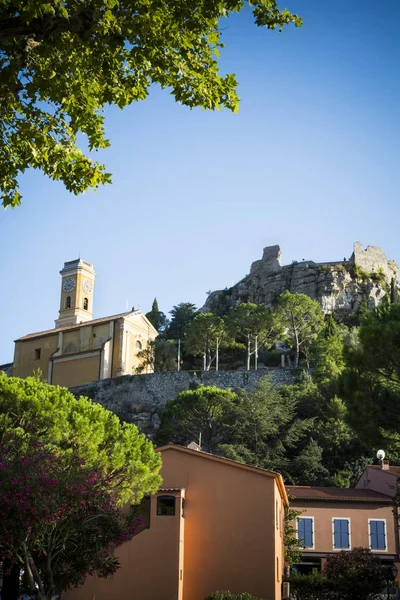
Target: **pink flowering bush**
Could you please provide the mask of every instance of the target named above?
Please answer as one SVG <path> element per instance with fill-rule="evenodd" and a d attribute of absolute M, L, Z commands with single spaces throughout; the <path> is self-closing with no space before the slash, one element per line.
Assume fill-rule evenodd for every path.
<path fill-rule="evenodd" d="M 9 557 L 23 565 L 27 590 L 32 593 L 38 590 L 40 600 L 50 600 L 69 587 L 82 584 L 87 574 L 96 574 L 104 578 L 114 573 L 118 567 L 118 562 L 112 553 L 115 547 L 131 538 L 138 530 L 140 524 L 133 514 L 124 515 L 118 507 L 117 499 L 110 484 L 110 476 L 100 469 L 86 466 L 83 460 L 74 453 L 65 456 L 59 450 L 46 446 L 40 441 L 9 433 L 0 442 L 0 556 Z"/>

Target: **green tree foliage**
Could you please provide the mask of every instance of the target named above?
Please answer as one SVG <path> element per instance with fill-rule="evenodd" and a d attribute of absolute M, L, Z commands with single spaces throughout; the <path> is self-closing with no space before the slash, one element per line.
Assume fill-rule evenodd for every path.
<path fill-rule="evenodd" d="M 68 190 L 76 194 L 110 181 L 110 176 L 103 166 L 87 157 L 77 145 L 78 133 L 86 135 L 90 151 L 109 146 L 105 136 L 103 110 L 107 104 L 114 104 L 121 108 L 146 98 L 150 86 L 155 83 L 170 89 L 176 100 L 190 107 L 200 106 L 207 109 L 227 108 L 234 111 L 238 109 L 237 83 L 234 74 L 220 76 L 218 69 L 219 50 L 223 45 L 220 39 L 221 19 L 244 8 L 244 0 L 212 0 L 206 3 L 193 0 L 164 0 L 160 2 L 149 0 L 53 0 L 18 0 L 0 4 L 0 130 L 1 136 L 0 153 L 2 198 L 4 206 L 20 204 L 17 177 L 29 167 L 40 169 L 52 179 L 62 181 Z M 251 2 L 256 25 L 281 29 L 288 24 L 302 25 L 299 17 L 277 7 L 276 0 L 256 0 Z"/>
<path fill-rule="evenodd" d="M 109 484 L 110 476 L 95 467 L 88 468 L 74 450 L 69 456 L 58 449 L 49 450 L 40 442 L 32 437 L 28 441 L 21 435 L 14 434 L 3 436 L 0 447 L 0 555 L 6 555 L 19 565 L 23 565 L 24 583 L 29 593 L 40 600 L 53 600 L 70 587 L 82 584 L 87 574 L 92 573 L 104 577 L 113 574 L 120 565 L 112 553 L 115 547 L 133 536 L 140 525 L 131 512 L 125 513 L 117 507 L 115 491 Z"/>
<path fill-rule="evenodd" d="M 297 400 L 293 397 L 282 397 L 279 391 L 269 382 L 268 378 L 262 378 L 252 391 L 241 390 L 238 396 L 233 424 L 229 426 L 230 442 L 220 446 L 225 456 L 264 468 L 283 471 L 288 478 L 289 462 L 290 453 L 297 454 L 299 445 L 306 440 L 313 425 L 313 419 L 298 419 L 296 415 Z"/>
<path fill-rule="evenodd" d="M 280 391 L 281 395 L 291 397 L 296 403 L 296 415 L 298 419 L 311 418 L 315 419 L 312 434 L 312 440 L 308 441 L 309 447 L 304 447 L 303 452 L 292 458 L 290 466 L 290 473 L 294 480 L 299 484 L 336 485 L 340 487 L 348 487 L 356 482 L 367 462 L 370 448 L 361 441 L 348 423 L 348 417 L 346 405 L 339 397 L 330 395 L 330 387 L 317 385 L 310 375 L 303 372 L 300 376 L 297 384 L 282 387 Z M 304 470 L 302 465 L 305 461 Z"/>
<path fill-rule="evenodd" d="M 184 340 L 186 333 L 188 327 L 194 318 L 196 313 L 196 307 L 193 303 L 187 302 L 182 302 L 172 308 L 170 312 L 171 318 L 166 333 L 167 339 L 180 340 Z"/>
<path fill-rule="evenodd" d="M 385 586 L 385 576 L 379 558 L 373 555 L 369 549 L 363 548 L 355 548 L 350 551 L 342 551 L 334 555 L 329 555 L 326 561 L 323 572 L 324 575 L 328 581 L 334 582 L 334 588 L 340 600 L 366 600 L 371 599 L 384 590 Z"/>
<path fill-rule="evenodd" d="M 236 307 L 232 308 L 227 316 L 226 321 L 236 339 L 245 344 L 246 350 L 246 369 L 250 371 L 250 365 L 251 357 L 257 350 L 256 346 L 260 348 L 271 345 L 277 338 L 278 331 L 277 320 L 274 313 L 264 305 L 259 305 L 248 303 L 242 303 Z"/>
<path fill-rule="evenodd" d="M 139 366 L 135 368 L 135 373 L 139 374 L 143 373 L 147 373 L 152 371 L 157 372 L 167 372 L 176 370 L 177 366 L 177 349 L 174 341 L 157 338 L 154 340 L 149 342 L 143 349 L 138 352 L 137 356 L 139 360 Z"/>
<path fill-rule="evenodd" d="M 66 389 L 49 385 L 34 377 L 23 379 L 8 377 L 0 372 L 0 443 L 10 434 L 22 435 L 25 439 L 36 438 L 50 447 L 58 448 L 66 457 L 76 451 L 88 467 L 95 466 L 102 469 L 111 476 L 110 484 L 116 491 L 118 502 L 123 503 L 127 501 L 139 502 L 144 495 L 156 491 L 161 481 L 158 473 L 161 465 L 161 459 L 145 436 L 134 425 L 120 422 L 116 415 L 83 397 L 78 400 Z"/>
<path fill-rule="evenodd" d="M 186 445 L 192 441 L 199 442 L 200 437 L 203 450 L 215 453 L 221 443 L 227 440 L 227 424 L 232 421 L 235 403 L 237 398 L 236 394 L 230 391 L 211 386 L 201 386 L 196 389 L 182 392 L 174 399 L 167 402 L 166 408 L 161 413 L 161 420 L 159 429 L 157 433 L 157 443 L 162 444 L 172 442 Z"/>
<path fill-rule="evenodd" d="M 349 422 L 356 430 L 361 439 L 373 446 L 391 446 L 391 459 L 400 459 L 400 444 L 398 438 L 398 433 L 400 429 L 400 304 L 392 304 L 382 307 L 378 307 L 363 317 L 359 332 L 359 344 L 348 356 L 348 367 L 341 378 L 348 415 Z"/>
<path fill-rule="evenodd" d="M 159 309 L 157 298 L 155 298 L 153 302 L 151 311 L 145 315 L 151 323 L 154 326 L 158 333 L 163 333 L 167 326 L 168 322 L 166 315 L 161 311 Z"/>
<path fill-rule="evenodd" d="M 288 290 L 279 297 L 277 307 L 280 317 L 282 327 L 284 331 L 283 340 L 294 353 L 294 367 L 296 368 L 299 363 L 300 351 L 304 354 L 308 363 L 308 358 L 311 345 L 316 340 L 324 325 L 324 315 L 318 302 L 313 300 L 304 294 L 292 294 Z"/>
<path fill-rule="evenodd" d="M 302 548 L 301 540 L 298 539 L 297 532 L 296 522 L 298 518 L 304 511 L 295 510 L 289 507 L 285 507 L 284 516 L 284 535 L 285 563 L 290 566 L 297 563 L 301 562 L 302 554 L 301 552 Z"/>
<path fill-rule="evenodd" d="M 187 329 L 187 335 L 185 345 L 186 350 L 195 356 L 203 356 L 203 370 L 208 372 L 215 361 L 216 370 L 218 370 L 219 349 L 231 345 L 232 341 L 231 333 L 224 322 L 222 318 L 212 313 L 199 313 L 193 320 Z"/>

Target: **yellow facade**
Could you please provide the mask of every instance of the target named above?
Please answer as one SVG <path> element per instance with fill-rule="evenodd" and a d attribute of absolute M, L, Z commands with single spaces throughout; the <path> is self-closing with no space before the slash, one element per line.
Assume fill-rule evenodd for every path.
<path fill-rule="evenodd" d="M 40 369 L 49 383 L 70 387 L 85 384 L 95 380 L 124 375 L 132 375 L 139 364 L 138 353 L 157 337 L 157 332 L 145 316 L 137 310 L 95 320 L 89 319 L 73 322 L 81 318 L 82 310 L 86 310 L 85 317 L 92 314 L 93 297 L 89 295 L 89 290 L 93 291 L 93 285 L 82 285 L 89 280 L 89 269 L 95 277 L 93 266 L 79 259 L 65 264 L 64 268 L 61 272 L 62 282 L 59 318 L 56 322 L 56 328 L 22 337 L 15 341 L 15 350 L 13 366 L 13 376 L 25 378 Z M 71 298 L 70 307 L 65 309 L 67 295 Z M 83 308 L 84 298 L 88 298 L 88 310 Z M 64 283 L 69 280 L 68 286 Z"/>

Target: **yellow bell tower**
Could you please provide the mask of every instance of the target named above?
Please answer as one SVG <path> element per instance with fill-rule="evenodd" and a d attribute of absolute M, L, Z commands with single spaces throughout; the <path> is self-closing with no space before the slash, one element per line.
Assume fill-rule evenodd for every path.
<path fill-rule="evenodd" d="M 62 278 L 59 317 L 55 322 L 56 328 L 66 325 L 73 325 L 92 320 L 93 314 L 93 301 L 94 281 L 96 274 L 92 264 L 85 262 L 81 258 L 73 261 L 65 262 L 63 268 L 60 272 Z"/>

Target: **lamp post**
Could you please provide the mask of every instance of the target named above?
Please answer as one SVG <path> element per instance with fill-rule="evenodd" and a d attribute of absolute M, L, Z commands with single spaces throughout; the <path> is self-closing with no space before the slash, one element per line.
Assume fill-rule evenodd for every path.
<path fill-rule="evenodd" d="M 387 566 L 385 570 L 385 575 L 387 587 L 387 600 L 390 600 L 390 583 L 394 581 L 395 581 L 396 577 L 397 577 L 398 571 L 397 567 L 394 565 L 390 565 L 392 566 Z"/>

